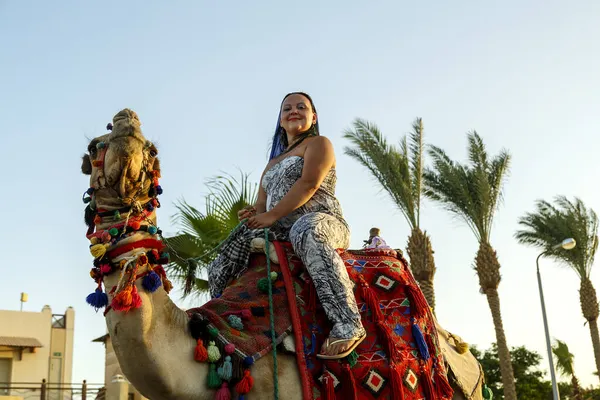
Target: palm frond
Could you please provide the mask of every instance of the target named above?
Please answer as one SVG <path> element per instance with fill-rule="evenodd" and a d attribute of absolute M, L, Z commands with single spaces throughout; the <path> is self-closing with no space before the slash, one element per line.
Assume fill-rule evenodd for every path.
<path fill-rule="evenodd" d="M 424 130 L 422 118 L 417 118 L 413 123 L 413 130 L 410 135 L 410 150 L 411 154 L 410 158 L 412 182 L 412 194 L 415 205 L 416 213 L 416 225 L 420 226 L 420 215 L 421 197 L 423 190 L 422 186 L 423 178 L 423 164 L 424 142 Z"/>
<path fill-rule="evenodd" d="M 517 221 L 522 228 L 515 233 L 515 237 L 519 243 L 533 246 L 545 252 L 550 257 L 575 271 L 581 279 L 589 278 L 594 261 L 598 245 L 598 218 L 593 209 L 587 208 L 581 199 L 577 198 L 571 201 L 564 196 L 556 196 L 553 204 L 543 200 L 539 200 L 535 202 L 536 211 L 527 213 Z M 565 238 L 573 238 L 576 242 L 576 247 L 568 251 L 561 248 L 552 248 L 556 245 L 561 243 Z"/>
<path fill-rule="evenodd" d="M 173 219 L 182 230 L 175 235 L 165 239 L 172 260 L 167 266 L 169 273 L 179 283 L 183 285 L 183 296 L 194 295 L 209 289 L 206 281 L 197 277 L 198 271 L 204 270 L 213 261 L 217 254 L 214 250 L 218 244 L 222 242 L 239 222 L 237 214 L 240 209 L 256 202 L 258 192 L 257 185 L 249 182 L 248 175 L 241 173 L 241 179 L 237 179 L 230 175 L 218 175 L 207 181 L 209 192 L 205 200 L 206 211 L 203 213 L 193 206 L 182 200 L 175 205 L 177 212 Z"/>
<path fill-rule="evenodd" d="M 568 347 L 566 343 L 557 339 L 552 347 L 552 351 L 556 359 L 556 366 L 559 373 L 564 376 L 569 377 L 574 377 L 574 355 L 570 352 Z"/>
<path fill-rule="evenodd" d="M 510 162 L 510 155 L 506 150 L 502 150 L 499 154 L 490 160 L 483 142 L 478 133 L 474 131 L 467 134 L 469 160 L 469 164 L 465 165 L 452 161 L 448 155 L 441 149 L 435 146 L 429 146 L 429 154 L 432 159 L 432 168 L 426 169 L 423 177 L 425 189 L 424 194 L 431 199 L 438 202 L 449 211 L 462 219 L 474 233 L 479 241 L 489 241 L 494 215 L 502 196 L 504 183 L 508 173 Z"/>
<path fill-rule="evenodd" d="M 388 144 L 376 125 L 358 118 L 353 121 L 353 129 L 349 129 L 344 132 L 344 138 L 349 139 L 354 146 L 344 148 L 344 153 L 354 159 L 367 168 L 389 195 L 405 217 L 411 228 L 418 226 L 416 200 L 413 195 L 413 182 L 411 174 L 410 161 L 408 155 L 408 148 L 405 137 L 400 144 L 400 148 Z"/>

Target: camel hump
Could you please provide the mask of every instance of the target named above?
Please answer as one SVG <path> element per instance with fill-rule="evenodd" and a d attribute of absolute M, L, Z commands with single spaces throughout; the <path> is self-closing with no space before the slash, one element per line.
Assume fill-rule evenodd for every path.
<path fill-rule="evenodd" d="M 128 133 L 130 134 L 136 131 L 141 131 L 140 127 L 141 123 L 138 116 L 136 112 L 128 108 L 125 108 L 117 113 L 113 118 L 113 130 L 117 135 L 122 132 L 123 133 Z"/>

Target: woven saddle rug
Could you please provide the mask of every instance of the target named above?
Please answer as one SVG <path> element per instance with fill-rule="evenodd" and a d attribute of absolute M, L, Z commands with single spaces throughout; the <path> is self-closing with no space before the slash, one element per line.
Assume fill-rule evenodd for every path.
<path fill-rule="evenodd" d="M 453 392 L 448 382 L 432 314 L 402 255 L 392 250 L 338 250 L 351 279 L 355 284 L 354 293 L 368 336 L 349 357 L 339 360 L 322 360 L 316 357 L 329 333 L 330 324 L 319 302 L 310 276 L 288 242 L 274 242 L 280 264 L 271 264 L 273 279 L 273 307 L 275 318 L 276 343 L 281 343 L 286 336 L 294 334 L 299 371 L 303 385 L 303 400 L 365 400 L 369 399 L 448 400 L 452 398 Z M 232 356 L 233 370 L 230 384 L 239 379 L 252 363 L 272 349 L 268 296 L 265 286 L 267 273 L 265 255 L 252 254 L 247 272 L 240 278 L 232 282 L 219 298 L 213 299 L 201 307 L 187 311 L 193 319 L 201 317 L 204 322 L 202 335 L 195 334 L 205 341 L 214 340 L 216 346 Z"/>

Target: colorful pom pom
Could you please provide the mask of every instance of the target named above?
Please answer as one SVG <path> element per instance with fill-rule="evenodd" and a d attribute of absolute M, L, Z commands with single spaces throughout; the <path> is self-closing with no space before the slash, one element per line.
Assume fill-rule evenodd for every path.
<path fill-rule="evenodd" d="M 231 379 L 232 375 L 232 367 L 231 358 L 230 356 L 226 356 L 222 367 L 220 367 L 218 371 L 219 375 L 222 380 L 228 381 Z"/>
<path fill-rule="evenodd" d="M 104 307 L 108 304 L 108 296 L 103 292 L 101 288 L 97 288 L 95 291 L 87 296 L 86 301 L 89 304 L 97 310 Z"/>
<path fill-rule="evenodd" d="M 224 348 L 225 353 L 229 355 L 234 353 L 235 351 L 235 345 L 232 343 L 228 343 Z"/>
<path fill-rule="evenodd" d="M 144 277 L 142 281 L 142 285 L 147 291 L 151 293 L 154 292 L 161 286 L 162 282 L 160 277 L 156 272 L 152 271 L 150 273 L 145 276 Z"/>
<path fill-rule="evenodd" d="M 207 351 L 208 351 L 208 358 L 210 362 L 214 362 L 218 361 L 221 357 L 221 356 L 220 352 L 214 341 L 210 341 L 209 344 Z"/>
<path fill-rule="evenodd" d="M 117 228 L 111 228 L 108 232 L 112 237 L 117 236 L 119 232 Z"/>
<path fill-rule="evenodd" d="M 197 344 L 195 348 L 194 355 L 194 359 L 199 362 L 204 362 L 208 360 L 208 354 L 206 349 L 204 346 L 202 339 L 197 339 Z"/>
<path fill-rule="evenodd" d="M 228 383 L 224 382 L 219 390 L 216 394 L 215 400 L 231 400 L 231 395 L 230 390 L 228 387 Z"/>
<path fill-rule="evenodd" d="M 218 329 L 214 327 L 210 327 L 208 330 L 209 336 L 214 339 L 215 338 L 219 335 L 219 331 Z"/>
<path fill-rule="evenodd" d="M 250 373 L 250 372 L 247 368 L 244 372 L 244 376 L 236 386 L 235 388 L 237 392 L 241 395 L 246 394 L 251 390 L 254 382 L 254 380 Z"/>
<path fill-rule="evenodd" d="M 217 373 L 215 364 L 211 363 L 209 372 L 207 382 L 208 387 L 211 388 L 215 389 L 220 387 L 221 385 L 221 380 L 218 375 Z"/>
<path fill-rule="evenodd" d="M 148 233 L 152 235 L 156 234 L 157 232 L 157 228 L 154 226 L 149 226 L 148 229 Z"/>
<path fill-rule="evenodd" d="M 90 251 L 91 255 L 95 258 L 99 258 L 103 256 L 106 252 L 107 246 L 104 244 L 95 244 L 97 245 L 93 245 L 90 247 Z"/>
<path fill-rule="evenodd" d="M 243 330 L 244 328 L 241 318 L 235 315 L 229 315 L 228 318 L 229 323 L 232 328 L 239 330 Z"/>

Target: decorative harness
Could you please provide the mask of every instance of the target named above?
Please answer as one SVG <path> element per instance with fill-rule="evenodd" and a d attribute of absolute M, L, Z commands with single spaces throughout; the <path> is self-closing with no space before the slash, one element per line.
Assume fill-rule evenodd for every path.
<path fill-rule="evenodd" d="M 169 253 L 162 251 L 166 248 L 162 240 L 161 231 L 152 221 L 150 217 L 160 205 L 157 196 L 164 192 L 159 184 L 160 170 L 150 170 L 150 163 L 154 161 L 156 154 L 150 154 L 150 142 L 146 141 L 141 169 L 133 197 L 129 199 L 118 198 L 126 205 L 114 210 L 96 208 L 96 192 L 105 188 L 119 193 L 115 187 L 120 181 L 111 186 L 107 186 L 105 168 L 105 159 L 109 144 L 105 142 L 95 144 L 100 153 L 97 159 L 92 161 L 92 166 L 98 168 L 97 187 L 89 187 L 83 195 L 83 202 L 87 204 L 90 212 L 94 214 L 93 220 L 85 236 L 90 240 L 90 251 L 94 259 L 90 275 L 97 284 L 96 290 L 86 297 L 86 301 L 97 310 L 106 306 L 105 316 L 111 309 L 124 312 L 141 307 L 141 299 L 134 284 L 137 279 L 143 278 L 142 286 L 149 292 L 154 292 L 163 284 L 167 294 L 173 286 L 166 276 L 163 265 L 169 263 Z M 109 291 L 115 296 L 109 306 L 108 296 L 102 289 L 104 277 L 120 270 L 119 283 Z M 147 193 L 148 201 L 143 204 L 136 200 L 142 193 L 147 175 L 150 175 L 152 180 Z M 95 230 L 106 218 L 111 218 L 114 223 L 104 229 Z M 132 237 L 141 232 L 145 233 L 140 240 Z M 110 123 L 106 128 L 113 129 Z M 138 273 L 141 268 L 144 272 Z"/>

